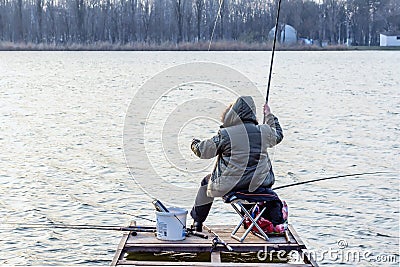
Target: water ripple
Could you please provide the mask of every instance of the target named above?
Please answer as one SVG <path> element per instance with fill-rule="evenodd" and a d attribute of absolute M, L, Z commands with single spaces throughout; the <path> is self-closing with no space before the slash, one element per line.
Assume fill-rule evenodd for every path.
<path fill-rule="evenodd" d="M 0 92 L 0 142 L 2 149 L 0 165 L 0 248 L 0 265 L 105 265 L 110 263 L 120 238 L 120 233 L 88 230 L 84 232 L 65 229 L 25 229 L 15 226 L 2 228 L 7 222 L 26 223 L 45 223 L 127 225 L 137 214 L 149 219 L 155 218 L 151 202 L 131 178 L 125 164 L 122 148 L 122 132 L 126 109 L 136 90 L 151 76 L 164 69 L 177 63 L 208 60 L 229 65 L 240 70 L 264 90 L 266 78 L 265 60 L 269 53 L 153 53 L 131 52 L 32 53 L 0 52 Z M 278 185 L 341 174 L 382 170 L 390 171 L 394 174 L 345 178 L 279 190 L 280 196 L 288 202 L 292 222 L 309 248 L 321 250 L 336 246 L 337 240 L 345 239 L 352 248 L 398 255 L 399 237 L 399 129 L 399 77 L 393 70 L 398 69 L 399 53 L 388 51 L 384 53 L 370 52 L 323 53 L 277 52 L 270 100 L 273 110 L 279 117 L 285 132 L 285 139 L 275 151 L 274 164 Z M 221 224 L 236 218 L 230 207 L 217 198 L 208 222 L 212 224 Z M 185 187 L 197 186 L 202 177 L 186 177 L 182 183 L 167 167 L 163 176 Z M 180 200 L 178 192 L 170 197 L 189 210 L 194 200 Z M 210 134 L 215 132 L 214 126 L 203 125 L 200 130 Z M 182 88 L 178 92 L 195 95 L 194 88 Z M 169 97 L 164 100 L 173 105 L 175 98 Z M 141 223 L 150 223 L 144 219 L 136 218 Z"/>

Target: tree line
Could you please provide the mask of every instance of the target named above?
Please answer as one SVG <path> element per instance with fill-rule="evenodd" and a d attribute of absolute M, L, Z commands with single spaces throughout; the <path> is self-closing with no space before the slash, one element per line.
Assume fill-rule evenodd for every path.
<path fill-rule="evenodd" d="M 151 44 L 208 42 L 212 36 L 213 40 L 238 41 L 249 43 L 260 43 L 268 41 L 268 33 L 274 26 L 277 12 L 278 0 L 101 0 L 0 0 L 0 42 L 66 45 L 76 43 L 86 45 L 91 45 L 101 42 L 121 45 L 139 43 Z M 280 22 L 295 27 L 299 36 L 321 42 L 326 41 L 332 44 L 344 44 L 349 40 L 354 45 L 379 45 L 379 33 L 400 30 L 400 0 L 322 0 L 317 2 L 310 0 L 282 0 Z"/>

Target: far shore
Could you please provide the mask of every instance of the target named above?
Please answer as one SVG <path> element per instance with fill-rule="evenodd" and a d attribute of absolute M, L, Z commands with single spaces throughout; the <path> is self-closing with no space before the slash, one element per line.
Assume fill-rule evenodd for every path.
<path fill-rule="evenodd" d="M 71 43 L 66 44 L 46 43 L 34 44 L 36 43 L 24 43 L 0 42 L 0 51 L 209 51 L 271 51 L 272 47 L 271 43 L 248 43 L 237 41 L 214 41 L 209 49 L 209 42 L 181 43 L 177 44 L 173 43 L 152 44 L 146 43 L 133 43 L 125 44 L 102 42 L 89 44 Z M 329 45 L 323 47 L 318 45 L 281 45 L 277 44 L 276 51 L 343 51 L 366 50 L 400 50 L 400 47 L 361 46 Z"/>

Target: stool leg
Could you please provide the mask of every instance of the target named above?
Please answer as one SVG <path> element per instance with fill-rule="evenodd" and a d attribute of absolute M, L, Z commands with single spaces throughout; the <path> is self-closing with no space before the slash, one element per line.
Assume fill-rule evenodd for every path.
<path fill-rule="evenodd" d="M 255 235 L 267 241 L 269 240 L 268 236 L 266 234 L 257 223 L 257 222 L 261 217 L 263 213 L 266 209 L 264 206 L 263 210 L 255 217 L 257 218 L 253 218 L 246 208 L 244 207 L 242 203 L 238 201 L 239 202 L 233 203 L 231 203 L 231 205 L 241 218 L 240 222 L 237 225 L 234 229 L 231 234 L 231 237 L 240 242 L 243 242 L 247 236 L 253 228 L 254 227 L 256 227 L 260 233 Z M 252 222 L 248 229 L 247 229 L 241 237 L 238 237 L 236 234 L 245 220 L 246 218 L 247 216 L 251 221 Z M 243 215 L 241 211 L 243 211 L 245 215 Z"/>
<path fill-rule="evenodd" d="M 258 230 L 262 236 L 264 240 L 268 241 L 269 239 L 267 235 L 266 234 L 257 223 L 257 222 L 261 217 L 263 213 L 266 209 L 264 206 L 263 210 L 255 217 L 257 218 L 253 218 L 250 214 L 243 206 L 240 202 L 238 204 L 243 210 L 248 217 L 252 222 L 252 223 L 242 237 L 243 240 L 252 229 L 255 226 Z"/>
<path fill-rule="evenodd" d="M 234 237 L 236 233 L 240 228 L 245 219 L 245 218 L 241 213 L 239 209 L 238 209 L 234 203 L 231 203 L 231 205 L 238 214 L 240 217 L 241 215 L 241 220 L 234 229 L 231 234 L 231 237 Z"/>
<path fill-rule="evenodd" d="M 235 230 L 231 233 L 231 237 L 240 242 L 243 242 L 251 230 L 254 225 L 254 223 L 251 224 L 251 225 L 245 232 L 241 237 L 236 236 L 236 233 L 245 219 L 247 215 L 248 218 L 253 221 L 253 219 L 249 213 L 240 202 L 237 202 L 237 204 L 245 214 L 244 216 L 236 206 L 234 208 L 237 213 L 241 216 L 241 220 L 239 224 L 236 226 Z"/>
<path fill-rule="evenodd" d="M 253 223 L 256 228 L 258 229 L 259 233 L 255 232 L 252 233 L 259 237 L 265 240 L 266 242 L 267 240 L 268 242 L 269 238 L 267 235 L 261 228 L 257 223 L 258 219 L 259 220 L 266 208 L 264 208 L 256 218 L 255 218 Z"/>

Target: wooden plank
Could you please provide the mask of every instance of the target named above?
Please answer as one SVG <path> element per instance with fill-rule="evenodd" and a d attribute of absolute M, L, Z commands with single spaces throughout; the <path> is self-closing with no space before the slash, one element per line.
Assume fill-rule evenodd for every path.
<path fill-rule="evenodd" d="M 285 230 L 284 235 L 287 243 L 291 243 L 291 241 L 289 235 L 289 231 L 287 230 Z"/>
<path fill-rule="evenodd" d="M 131 232 L 125 232 L 122 237 L 118 246 L 115 254 L 110 266 L 117 266 L 119 260 L 123 260 L 122 259 L 124 255 L 124 250 L 126 243 L 129 238 Z M 136 221 L 132 221 L 130 224 L 130 226 L 136 226 Z"/>
<path fill-rule="evenodd" d="M 214 266 L 220 267 L 253 266 L 258 266 L 262 267 L 267 266 L 272 267 L 270 266 L 283 267 L 310 267 L 310 264 L 300 264 L 278 263 L 227 263 L 222 263 L 200 262 L 172 262 L 150 261 L 131 261 L 121 260 L 117 264 L 125 267 L 134 266 Z"/>
<path fill-rule="evenodd" d="M 111 266 L 123 265 L 140 266 L 206 266 L 212 263 L 212 266 L 271 266 L 272 263 L 221 263 L 221 251 L 226 251 L 226 247 L 218 246 L 211 255 L 211 263 L 203 262 L 174 262 L 152 261 L 140 261 L 124 260 L 124 254 L 128 252 L 148 252 L 152 253 L 169 252 L 186 252 L 190 253 L 209 252 L 212 245 L 213 234 L 209 234 L 209 239 L 203 239 L 195 236 L 191 236 L 181 241 L 169 241 L 159 240 L 151 233 L 138 232 L 137 236 L 124 235 L 119 245 Z M 211 228 L 233 248 L 234 252 L 251 252 L 279 250 L 290 251 L 296 250 L 300 252 L 306 248 L 302 240 L 294 229 L 292 225 L 288 225 L 287 238 L 283 235 L 271 235 L 269 241 L 263 240 L 253 235 L 249 235 L 242 243 L 230 238 L 231 230 L 234 226 L 218 225 Z M 272 264 L 274 266 L 318 266 L 313 259 L 308 259 L 304 264 Z M 244 231 L 242 228 L 240 231 Z"/>
<path fill-rule="evenodd" d="M 220 251 L 215 251 L 211 252 L 211 263 L 221 263 L 221 255 Z"/>
<path fill-rule="evenodd" d="M 210 251 L 211 243 L 207 244 L 173 244 L 175 243 L 170 244 L 166 243 L 161 245 L 147 244 L 140 243 L 136 244 L 125 244 L 125 252 L 148 252 L 159 253 L 164 251 L 185 252 L 206 252 Z M 290 244 L 285 243 L 281 244 L 230 244 L 234 251 L 235 252 L 257 252 L 260 250 L 264 251 L 264 250 L 268 251 L 275 250 L 275 251 L 280 250 L 290 251 L 295 250 L 301 250 L 301 247 L 296 244 Z M 217 246 L 216 251 L 226 251 L 226 248 L 222 246 Z"/>
<path fill-rule="evenodd" d="M 304 259 L 304 262 L 308 264 L 309 264 L 314 267 L 318 267 L 318 265 L 316 261 L 314 259 L 312 254 L 307 253 L 307 251 L 308 250 L 304 249 L 300 251 L 302 259 Z"/>
<path fill-rule="evenodd" d="M 203 239 L 198 237 L 192 236 L 180 241 L 165 241 L 156 239 L 152 233 L 138 233 L 138 235 L 129 237 L 125 245 L 125 250 L 128 252 L 156 252 L 154 253 L 165 251 L 188 252 L 208 252 L 211 247 L 211 233 L 209 239 Z M 252 251 L 256 252 L 260 250 L 283 250 L 287 251 L 294 250 L 300 250 L 305 247 L 300 238 L 296 236 L 297 234 L 291 225 L 288 232 L 288 236 L 290 243 L 287 242 L 287 238 L 283 235 L 271 235 L 269 241 L 262 240 L 258 237 L 250 235 L 244 242 L 240 242 L 231 238 L 230 235 L 232 226 L 215 225 L 211 228 L 224 240 L 237 252 L 247 252 Z M 225 251 L 224 247 L 218 245 L 216 251 Z"/>
<path fill-rule="evenodd" d="M 244 244 L 248 243 L 267 244 L 277 244 L 288 243 L 284 235 L 270 235 L 270 240 L 268 241 L 263 240 L 256 236 L 250 235 L 245 239 L 243 243 L 233 239 L 230 235 L 231 233 L 231 229 L 235 226 L 212 226 L 212 229 L 225 241 L 230 244 Z M 137 237 L 130 238 L 127 242 L 128 244 L 132 243 L 136 243 L 157 244 L 161 245 L 169 243 L 180 244 L 186 244 L 190 243 L 201 244 L 209 244 L 210 240 L 213 236 L 212 234 L 208 234 L 210 238 L 208 239 L 203 239 L 199 237 L 193 236 L 188 237 L 184 240 L 180 241 L 169 241 L 159 240 L 154 237 L 154 235 L 146 233 L 138 233 Z M 290 232 L 288 236 L 291 243 L 296 243 L 296 240 Z M 245 230 L 241 229 L 238 233 L 240 235 Z"/>
<path fill-rule="evenodd" d="M 294 238 L 297 244 L 303 248 L 306 248 L 305 244 L 303 242 L 300 237 L 297 233 L 294 228 L 290 223 L 288 226 L 288 228 L 291 234 Z"/>
<path fill-rule="evenodd" d="M 129 233 L 124 233 L 122 239 L 121 239 L 116 251 L 113 259 L 110 266 L 117 266 L 117 262 L 123 257 L 122 253 L 124 250 L 124 248 L 126 241 L 128 238 Z"/>

